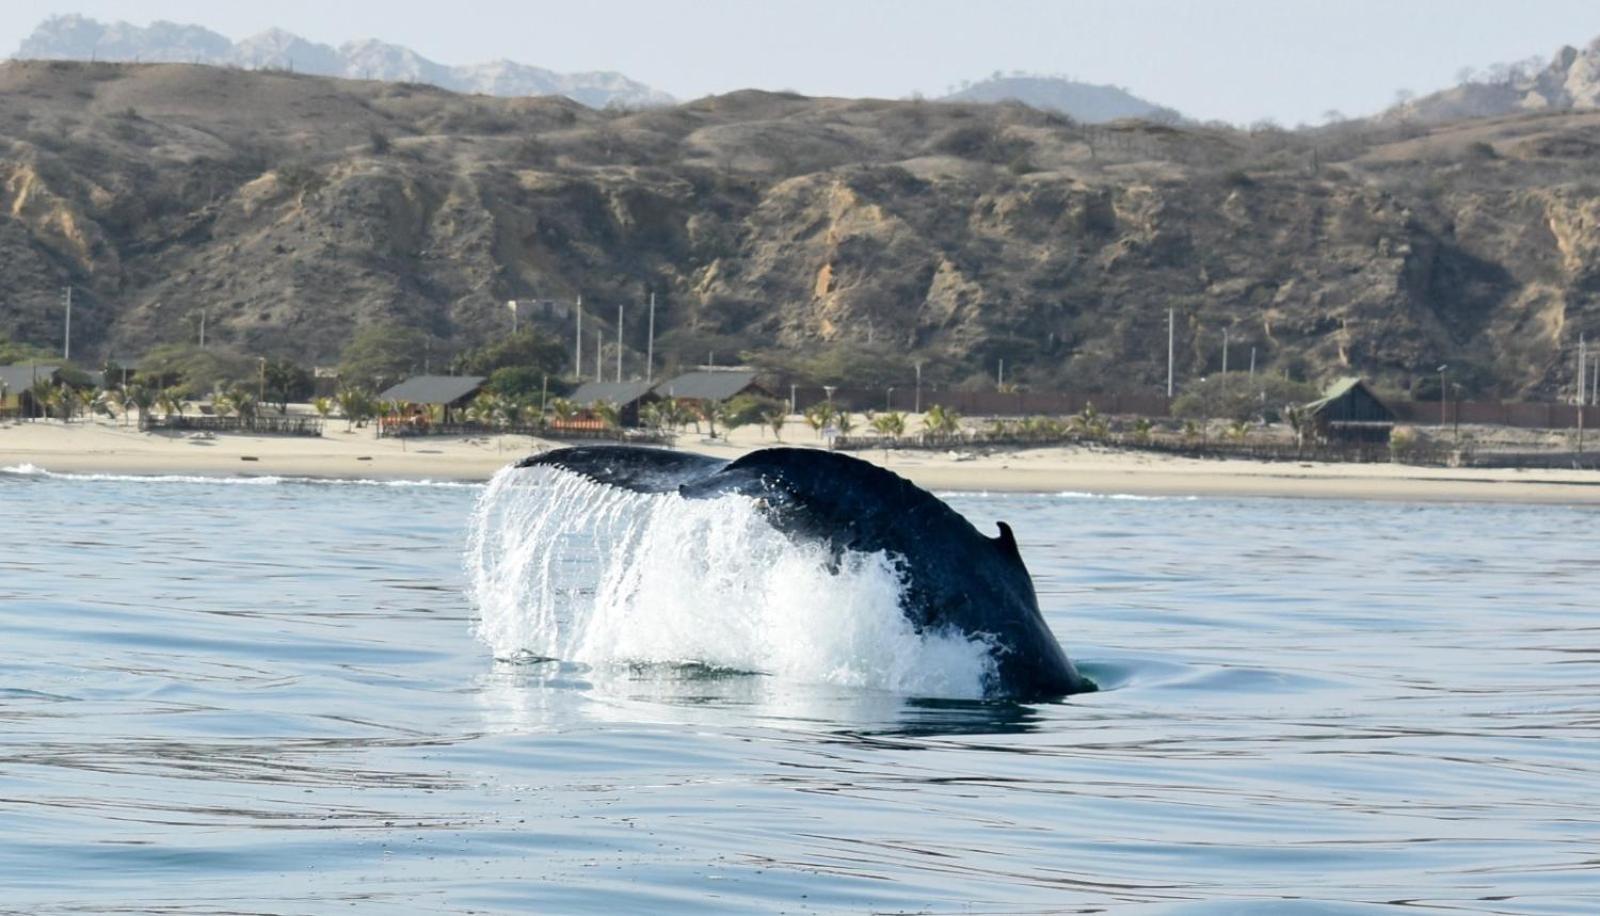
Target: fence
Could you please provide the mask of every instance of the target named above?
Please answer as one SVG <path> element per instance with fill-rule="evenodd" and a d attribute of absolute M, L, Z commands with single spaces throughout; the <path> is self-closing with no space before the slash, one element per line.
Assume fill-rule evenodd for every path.
<path fill-rule="evenodd" d="M 914 386 L 874 388 L 840 387 L 832 389 L 832 403 L 852 411 L 889 410 L 916 413 L 937 404 L 967 416 L 995 417 L 1062 416 L 1079 413 L 1091 403 L 1100 413 L 1161 418 L 1170 417 L 1170 402 L 1161 394 L 1133 392 L 995 391 L 967 391 L 924 385 L 919 392 Z M 1574 429 L 1579 425 L 1579 406 L 1550 402 L 1449 402 L 1441 408 L 1440 402 L 1394 401 L 1385 403 L 1395 412 L 1397 422 L 1425 426 L 1465 424 L 1495 425 L 1519 428 Z M 797 412 L 830 399 L 827 388 L 779 385 L 774 394 L 794 396 Z M 1600 429 L 1600 405 L 1582 408 L 1584 428 Z"/>
<path fill-rule="evenodd" d="M 260 435 L 272 435 L 321 437 L 324 422 L 319 418 L 296 416 L 279 416 L 231 417 L 171 415 L 159 418 L 141 414 L 139 428 L 144 431 L 188 431 L 246 433 Z"/>
<path fill-rule="evenodd" d="M 507 435 L 518 435 L 565 441 L 589 441 L 622 442 L 633 444 L 670 444 L 673 440 L 672 434 L 656 431 L 605 427 L 598 425 L 560 423 L 497 425 L 473 422 L 414 424 L 407 422 L 379 420 L 378 436 L 382 438 L 440 436 L 465 437 Z"/>

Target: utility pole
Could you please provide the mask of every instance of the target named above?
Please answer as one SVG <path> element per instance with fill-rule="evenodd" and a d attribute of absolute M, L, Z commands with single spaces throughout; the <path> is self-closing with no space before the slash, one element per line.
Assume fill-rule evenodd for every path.
<path fill-rule="evenodd" d="M 623 349 L 623 340 L 624 306 L 618 305 L 617 332 L 616 382 L 620 383 L 622 379 Z"/>
<path fill-rule="evenodd" d="M 1583 406 L 1589 392 L 1589 380 L 1583 377 L 1589 365 L 1589 341 L 1584 340 L 1584 335 L 1578 335 L 1578 408 Z"/>
<path fill-rule="evenodd" d="M 603 331 L 599 329 L 596 330 L 595 363 L 595 382 L 603 382 Z"/>
<path fill-rule="evenodd" d="M 1168 365 L 1166 395 L 1169 401 L 1173 398 L 1174 367 L 1174 310 L 1169 307 Z"/>
<path fill-rule="evenodd" d="M 1449 365 L 1441 365 L 1438 369 L 1440 377 L 1440 391 L 1441 403 L 1440 424 L 1442 428 L 1447 422 L 1446 410 L 1448 403 L 1448 393 L 1445 383 L 1445 373 Z"/>
<path fill-rule="evenodd" d="M 512 318 L 512 333 L 514 337 L 518 331 L 518 301 L 514 299 L 506 302 L 507 307 L 510 309 Z"/>
<path fill-rule="evenodd" d="M 65 308 L 64 359 L 70 361 L 71 310 L 72 308 L 73 288 L 70 284 L 64 288 Z"/>
<path fill-rule="evenodd" d="M 649 311 L 647 343 L 646 383 L 653 383 L 653 344 L 655 317 L 655 294 L 652 290 L 649 301 Z"/>
<path fill-rule="evenodd" d="M 914 404 L 914 413 L 921 414 L 920 399 L 922 379 L 921 380 L 922 368 L 922 361 L 918 360 L 915 364 L 916 386 L 916 390 Z"/>
<path fill-rule="evenodd" d="M 997 390 L 1004 387 L 1004 361 L 1002 357 L 998 362 L 997 379 Z"/>
<path fill-rule="evenodd" d="M 1252 345 L 1250 353 L 1249 378 L 1252 383 L 1256 365 L 1256 347 Z"/>
<path fill-rule="evenodd" d="M 582 372 L 582 299 L 580 294 L 576 302 L 576 337 L 574 363 L 574 375 L 581 380 Z"/>
<path fill-rule="evenodd" d="M 199 346 L 202 351 L 205 347 L 206 310 L 202 308 L 200 312 L 199 342 Z"/>
<path fill-rule="evenodd" d="M 1221 371 L 1223 375 L 1226 375 L 1228 368 L 1229 330 L 1225 327 L 1223 333 L 1224 338 L 1222 356 L 1222 366 Z"/>

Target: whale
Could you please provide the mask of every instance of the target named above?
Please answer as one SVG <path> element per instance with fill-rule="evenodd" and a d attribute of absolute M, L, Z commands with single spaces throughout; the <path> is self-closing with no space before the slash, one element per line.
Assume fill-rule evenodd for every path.
<path fill-rule="evenodd" d="M 518 461 L 517 468 L 547 468 L 576 474 L 602 485 L 644 494 L 674 494 L 690 500 L 737 496 L 753 499 L 767 521 L 791 539 L 822 543 L 836 560 L 843 552 L 884 553 L 896 564 L 903 581 L 901 609 L 918 632 L 956 632 L 986 642 L 995 665 L 985 695 L 1024 701 L 1049 699 L 1097 690 L 1095 683 L 1077 671 L 1041 614 L 1031 578 L 1010 525 L 998 521 L 998 535 L 986 536 L 939 498 L 887 469 L 844 454 L 809 448 L 777 447 L 759 449 L 732 460 L 667 449 L 615 445 L 562 447 Z"/>

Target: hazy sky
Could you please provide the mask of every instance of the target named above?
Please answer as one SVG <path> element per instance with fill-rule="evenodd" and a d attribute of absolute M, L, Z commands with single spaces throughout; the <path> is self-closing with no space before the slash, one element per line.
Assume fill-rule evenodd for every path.
<path fill-rule="evenodd" d="M 901 97 L 918 90 L 934 96 L 964 79 L 980 79 L 995 69 L 1062 73 L 1087 81 L 1120 85 L 1192 117 L 1247 122 L 1268 116 L 1286 124 L 1320 121 L 1325 110 L 1368 114 L 1390 104 L 1397 88 L 1424 92 L 1453 83 L 1458 69 L 1548 54 L 1562 44 L 1584 45 L 1600 34 L 1600 0 L 1113 0 L 563 0 L 433 0 L 276 0 L 270 3 L 224 4 L 212 0 L 7 0 L 0 22 L 0 50 L 8 54 L 47 15 L 70 12 L 143 25 L 157 18 L 203 25 L 236 39 L 276 26 L 328 44 L 369 37 L 402 44 L 443 63 L 468 63 L 503 57 L 560 70 L 614 69 L 684 99 L 745 87 L 795 90 L 818 95 Z"/>

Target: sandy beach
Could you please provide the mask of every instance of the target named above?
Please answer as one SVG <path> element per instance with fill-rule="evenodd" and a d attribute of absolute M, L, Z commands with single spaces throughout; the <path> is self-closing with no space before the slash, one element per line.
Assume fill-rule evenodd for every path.
<path fill-rule="evenodd" d="M 1060 492 L 1148 495 L 1257 496 L 1424 501 L 1482 501 L 1563 504 L 1600 504 L 1600 472 L 1567 470 L 1506 470 L 1423 468 L 1386 464 L 1273 463 L 1237 460 L 1201 460 L 1082 447 L 1059 447 L 1009 451 L 874 451 L 858 454 L 933 490 Z M 518 435 L 468 438 L 378 439 L 370 427 L 346 431 L 343 421 L 332 420 L 321 438 L 275 437 L 218 434 L 215 438 L 149 433 L 103 419 L 65 424 L 52 421 L 0 424 L 0 468 L 31 467 L 58 473 L 107 473 L 141 475 L 274 476 L 381 480 L 412 479 L 480 481 L 526 454 L 558 447 L 562 444 Z M 727 458 L 776 443 L 769 431 L 742 427 L 728 440 L 709 440 L 692 432 L 679 436 L 677 447 Z M 783 444 L 807 447 L 821 446 L 814 432 L 796 421 L 784 433 Z"/>

